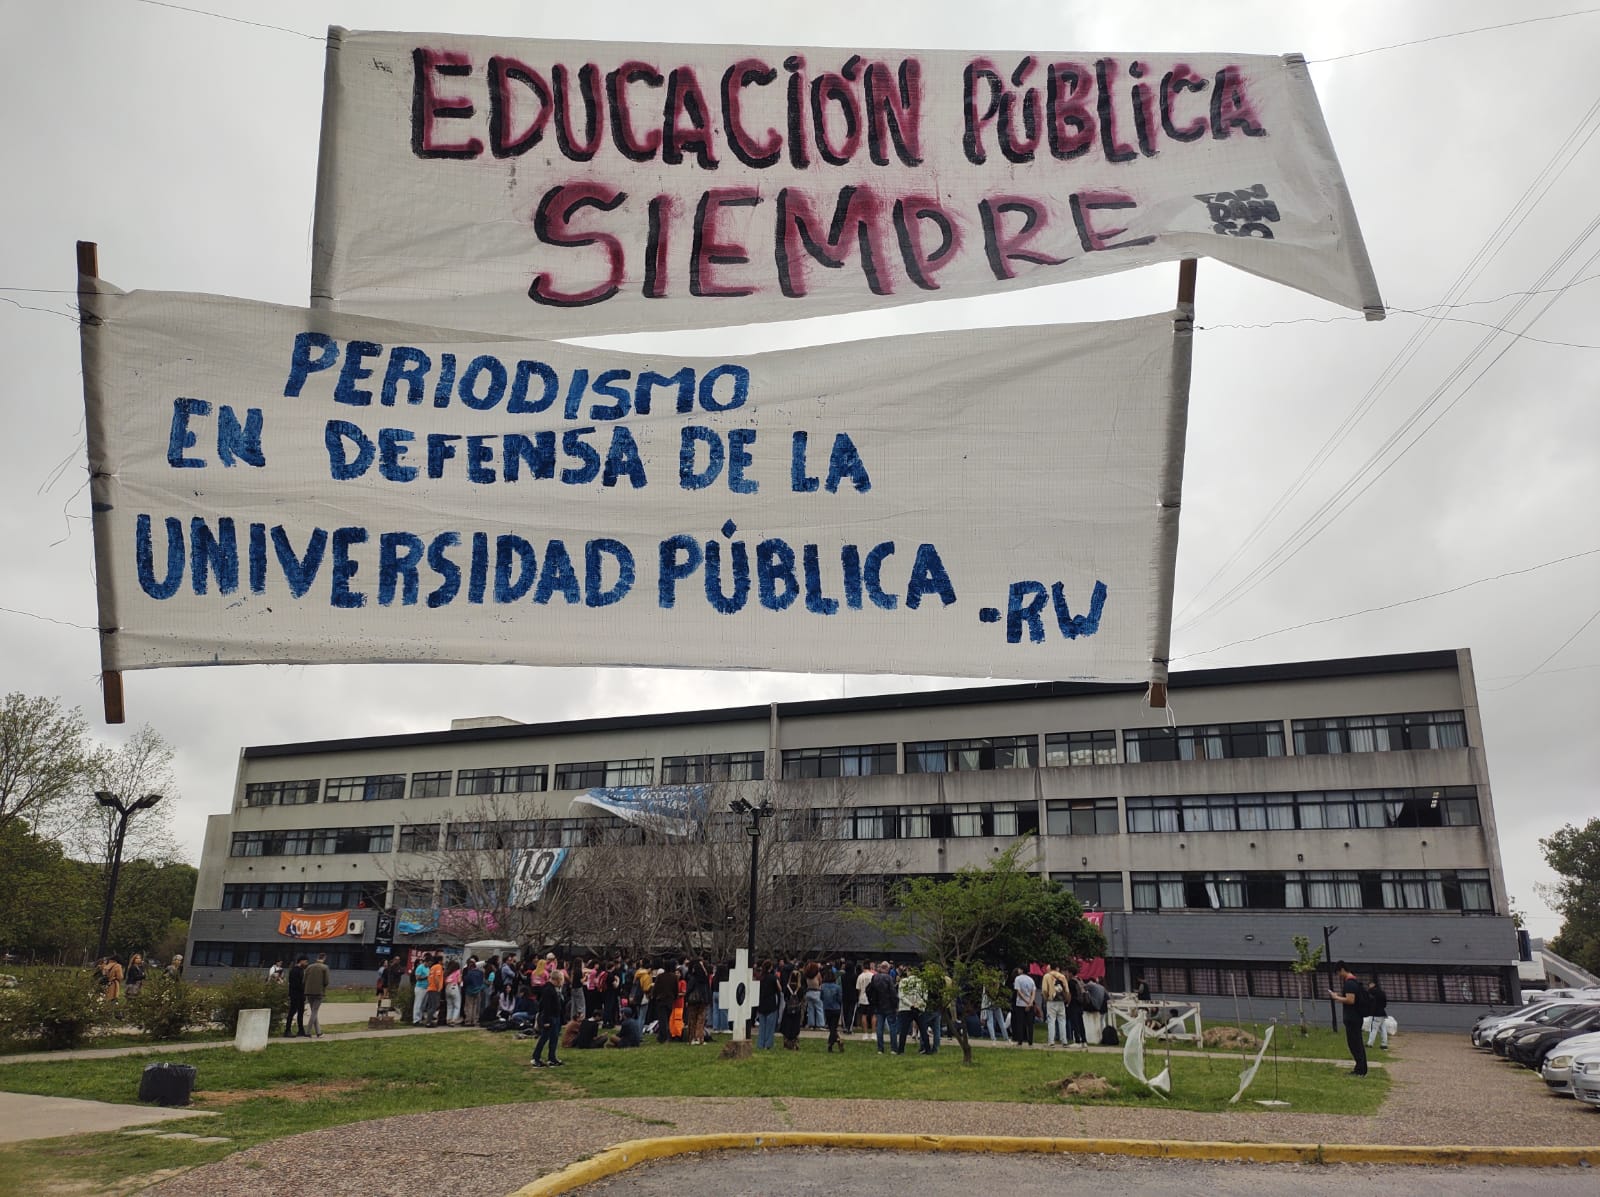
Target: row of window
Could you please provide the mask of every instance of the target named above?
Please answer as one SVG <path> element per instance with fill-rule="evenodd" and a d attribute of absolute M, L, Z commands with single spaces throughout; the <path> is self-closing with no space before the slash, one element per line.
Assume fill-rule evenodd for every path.
<path fill-rule="evenodd" d="M 1292 720 L 1296 756 L 1467 746 L 1463 711 Z M 1122 754 L 1127 763 L 1272 757 L 1285 756 L 1284 724 L 1278 720 L 1207 725 L 1128 729 L 1122 732 Z M 918 774 L 1039 767 L 1039 737 L 1030 734 L 914 742 L 904 744 L 904 772 Z M 378 774 L 334 778 L 248 783 L 244 803 L 251 807 L 307 804 L 321 799 L 327 802 L 390 800 L 407 796 L 406 774 Z M 897 773 L 900 767 L 899 747 L 892 743 L 784 750 L 781 771 L 785 780 L 823 779 Z M 667 756 L 661 762 L 662 784 L 764 780 L 764 753 L 755 750 L 732 753 Z M 561 763 L 554 766 L 554 789 L 567 790 L 654 784 L 656 763 L 651 758 Z M 454 775 L 456 796 L 544 792 L 550 785 L 548 766 L 528 765 L 463 769 Z M 1117 731 L 1103 730 L 1046 734 L 1042 761 L 1048 767 L 1115 764 L 1119 760 Z M 410 797 L 431 798 L 450 796 L 452 773 L 447 770 L 414 773 L 410 778 Z"/>
<path fill-rule="evenodd" d="M 1266 999 L 1312 1000 L 1323 998 L 1330 980 L 1325 969 L 1313 974 L 1297 973 L 1285 966 L 1264 966 L 1251 963 L 1209 962 L 1178 965 L 1162 961 L 1134 959 L 1131 964 L 1134 975 L 1144 975 L 1154 994 L 1161 996 L 1250 997 Z M 1418 966 L 1383 965 L 1374 972 L 1362 971 L 1363 978 L 1376 977 L 1390 1003 L 1505 1004 L 1511 1000 L 1505 970 L 1461 968 L 1442 970 Z"/>
<path fill-rule="evenodd" d="M 393 850 L 394 825 L 362 827 L 233 832 L 230 855 L 234 857 L 254 857 L 320 855 L 359 853 L 387 853 Z"/>
<path fill-rule="evenodd" d="M 1452 787 L 1125 798 L 1129 833 L 1407 828 L 1478 825 L 1479 815 L 1475 787 Z M 882 840 L 943 838 L 1009 838 L 1041 832 L 1038 805 L 1028 802 L 826 808 L 781 812 L 771 832 L 780 839 Z M 613 816 L 598 817 L 401 824 L 397 848 L 402 852 L 460 851 L 643 843 L 643 831 Z M 308 855 L 391 851 L 393 827 L 235 832 L 232 856 Z M 1116 798 L 1048 800 L 1042 830 L 1049 836 L 1103 836 L 1120 834 L 1121 822 Z M 737 840 L 745 833 L 742 820 L 718 811 L 707 815 L 703 829 L 711 840 Z"/>
<path fill-rule="evenodd" d="M 387 883 L 383 880 L 357 880 L 333 882 L 305 882 L 286 879 L 278 882 L 268 881 L 259 883 L 225 884 L 223 888 L 222 910 L 294 910 L 317 911 L 384 907 L 387 897 Z"/>
<path fill-rule="evenodd" d="M 371 945 L 327 943 L 238 942 L 196 941 L 189 962 L 190 966 L 265 969 L 275 962 L 290 963 L 302 955 L 314 960 L 318 954 L 325 954 L 328 968 L 338 970 L 375 970 L 379 960 Z"/>
<path fill-rule="evenodd" d="M 1210 831 L 1320 829 L 1381 829 L 1401 827 L 1477 826 L 1480 818 L 1475 786 L 1436 787 L 1163 797 L 1130 797 L 1125 800 L 1129 833 L 1168 833 Z"/>
<path fill-rule="evenodd" d="M 1305 870 L 1289 871 L 1134 872 L 1130 876 L 1134 911 L 1216 910 L 1223 909 L 1413 910 L 1454 911 L 1466 914 L 1494 914 L 1493 895 L 1488 870 Z"/>

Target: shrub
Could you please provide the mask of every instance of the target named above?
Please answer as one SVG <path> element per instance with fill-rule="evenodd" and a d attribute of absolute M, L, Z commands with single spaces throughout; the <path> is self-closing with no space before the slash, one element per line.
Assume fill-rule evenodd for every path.
<path fill-rule="evenodd" d="M 37 1039 L 42 1047 L 52 1050 L 76 1047 L 106 1017 L 107 1011 L 94 977 L 87 971 L 69 968 L 52 968 L 31 971 L 23 976 L 21 984 L 8 992 L 0 1009 L 0 1032 L 12 1039 Z"/>
<path fill-rule="evenodd" d="M 215 1000 L 215 993 L 160 972 L 156 972 L 147 977 L 138 995 L 128 998 L 125 1004 L 127 1020 L 150 1037 L 159 1040 L 178 1039 L 189 1028 L 206 1024 L 210 1019 Z"/>
<path fill-rule="evenodd" d="M 241 972 L 235 974 L 226 984 L 212 991 L 216 1020 L 231 1034 L 236 1031 L 240 1012 L 247 1009 L 265 1008 L 271 1011 L 270 1026 L 281 1025 L 287 1016 L 288 1002 L 287 986 L 282 982 L 275 983 L 254 972 Z"/>

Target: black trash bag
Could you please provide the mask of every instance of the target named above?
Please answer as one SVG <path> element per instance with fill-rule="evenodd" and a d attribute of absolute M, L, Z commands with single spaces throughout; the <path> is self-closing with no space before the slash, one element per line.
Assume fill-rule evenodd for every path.
<path fill-rule="evenodd" d="M 162 1106 L 189 1106 L 197 1072 L 194 1066 L 165 1063 L 151 1063 L 143 1069 L 137 1098 L 142 1102 L 154 1102 Z"/>

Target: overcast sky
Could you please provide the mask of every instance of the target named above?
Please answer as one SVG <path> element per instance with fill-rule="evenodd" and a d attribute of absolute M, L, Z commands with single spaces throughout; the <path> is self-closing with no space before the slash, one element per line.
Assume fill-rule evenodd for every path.
<path fill-rule="evenodd" d="M 128 734 L 101 724 L 77 330 L 71 318 L 74 240 L 98 241 L 102 275 L 120 287 L 212 292 L 296 305 L 306 303 L 326 25 L 546 37 L 974 50 L 1300 52 L 1306 55 L 1387 304 L 1412 310 L 1441 302 L 1465 270 L 1479 271 L 1445 322 L 1397 312 L 1381 324 L 1208 262 L 1202 262 L 1177 593 L 1176 669 L 1467 646 L 1473 651 L 1508 884 L 1536 935 L 1557 930 L 1533 885 L 1546 877 L 1537 838 L 1597 812 L 1600 619 L 1577 635 L 1600 601 L 1600 531 L 1575 505 L 1592 501 L 1599 470 L 1600 236 L 1591 231 L 1600 166 L 1593 60 L 1600 14 L 1541 22 L 1318 63 L 1358 51 L 1583 7 L 1575 3 L 1260 4 L 847 2 L 546 5 L 197 0 L 195 7 L 299 30 L 305 37 L 136 0 L 0 0 L 11 60 L 0 81 L 8 144 L 0 203 L 1 486 L 0 689 L 57 696 L 84 709 L 106 743 Z M 126 676 L 128 729 L 149 721 L 178 747 L 177 835 L 196 860 L 205 817 L 227 809 L 241 745 L 443 728 L 452 717 L 494 713 L 531 721 L 938 687 L 943 679 L 485 667 L 325 666 L 146 671 Z M 1171 307 L 1175 265 L 1091 281 L 842 319 L 636 338 L 638 347 L 692 353 L 758 349 L 948 327 L 1102 319 Z M 1204 610 L 1342 492 L 1350 504 L 1310 545 L 1222 610 Z M 1586 552 L 1592 555 L 1381 612 L 1315 623 Z M 1317 451 L 1380 384 L 1368 411 L 1307 481 Z M 1191 601 L 1298 481 L 1305 484 L 1223 575 Z M 1393 436 L 1379 469 L 1427 426 L 1427 434 L 1380 476 L 1361 467 Z M 1522 292 L 1566 286 L 1512 313 Z M 1406 434 L 1399 432 L 1436 390 L 1439 398 Z M 1524 337 L 1484 336 L 1507 319 Z"/>

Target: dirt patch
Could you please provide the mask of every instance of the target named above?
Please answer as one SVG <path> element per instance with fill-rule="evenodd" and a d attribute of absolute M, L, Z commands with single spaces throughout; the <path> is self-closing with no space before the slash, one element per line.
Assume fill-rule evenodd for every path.
<path fill-rule="evenodd" d="M 1202 1037 L 1203 1046 L 1214 1049 L 1227 1050 L 1245 1050 L 1254 1051 L 1260 1047 L 1261 1040 L 1249 1031 L 1229 1026 L 1215 1026 L 1205 1030 Z"/>
<path fill-rule="evenodd" d="M 105 1181 L 83 1179 L 79 1180 L 45 1176 L 37 1177 L 31 1182 L 37 1186 L 32 1191 L 44 1197 L 121 1197 L 141 1191 L 150 1186 L 191 1171 L 189 1166 L 148 1171 L 135 1176 L 115 1180 Z"/>
<path fill-rule="evenodd" d="M 1055 1093 L 1063 1099 L 1084 1098 L 1104 1098 L 1112 1095 L 1117 1091 L 1115 1086 L 1105 1078 L 1097 1074 L 1089 1073 L 1080 1073 L 1066 1078 L 1050 1086 Z"/>
<path fill-rule="evenodd" d="M 357 1092 L 365 1089 L 370 1085 L 369 1081 L 358 1079 L 284 1085 L 265 1089 L 241 1090 L 207 1090 L 195 1092 L 194 1097 L 196 1105 L 227 1107 L 262 1098 L 302 1101 Z"/>

